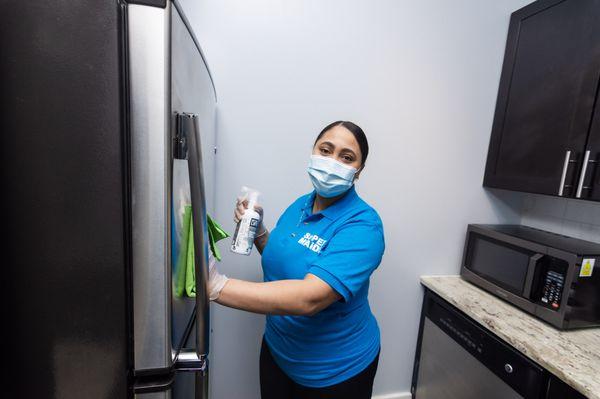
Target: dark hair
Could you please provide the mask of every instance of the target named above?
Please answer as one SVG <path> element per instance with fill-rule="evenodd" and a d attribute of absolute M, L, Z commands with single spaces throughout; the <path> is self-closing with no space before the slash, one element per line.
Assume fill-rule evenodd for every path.
<path fill-rule="evenodd" d="M 332 128 L 336 126 L 343 126 L 351 132 L 355 138 L 358 144 L 361 151 L 362 156 L 361 163 L 363 167 L 364 167 L 369 151 L 369 147 L 368 143 L 367 138 L 363 130 L 357 125 L 352 122 L 348 121 L 335 121 L 326 126 L 319 134 L 315 140 L 313 147 L 325 133 Z"/>

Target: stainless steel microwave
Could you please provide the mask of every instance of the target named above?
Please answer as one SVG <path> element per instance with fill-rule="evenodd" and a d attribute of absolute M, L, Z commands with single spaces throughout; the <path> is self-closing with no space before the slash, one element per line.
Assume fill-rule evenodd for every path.
<path fill-rule="evenodd" d="M 472 225 L 468 226 L 461 270 L 461 276 L 466 280 L 507 301 L 560 329 L 600 326 L 600 244 L 573 238 L 521 225 Z"/>

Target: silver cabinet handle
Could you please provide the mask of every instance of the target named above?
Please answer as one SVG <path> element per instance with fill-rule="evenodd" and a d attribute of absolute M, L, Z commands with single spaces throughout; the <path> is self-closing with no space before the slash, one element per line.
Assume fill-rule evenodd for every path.
<path fill-rule="evenodd" d="M 569 164 L 572 162 L 570 158 L 571 156 L 571 150 L 567 151 L 566 152 L 562 173 L 558 193 L 559 196 L 563 196 L 565 185 Z"/>
<path fill-rule="evenodd" d="M 510 374 L 510 372 L 511 374 L 514 370 L 511 364 L 507 363 L 508 364 L 505 364 L 504 368 L 506 372 Z"/>
<path fill-rule="evenodd" d="M 587 150 L 585 153 L 581 172 L 579 182 L 577 188 L 576 194 L 576 198 L 581 198 L 582 191 L 584 187 L 583 185 L 586 177 L 588 164 L 590 163 L 590 155 L 591 151 Z"/>

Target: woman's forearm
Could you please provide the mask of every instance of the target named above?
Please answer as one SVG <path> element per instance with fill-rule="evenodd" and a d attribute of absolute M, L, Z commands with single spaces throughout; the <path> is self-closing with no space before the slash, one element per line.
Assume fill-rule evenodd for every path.
<path fill-rule="evenodd" d="M 284 280 L 262 283 L 252 282 L 234 279 L 230 279 L 222 290 L 217 300 L 218 303 L 226 306 L 261 314 L 306 314 L 309 310 L 307 304 L 300 299 L 301 295 L 303 280 Z"/>
<path fill-rule="evenodd" d="M 326 283 L 314 276 L 309 275 L 303 280 L 283 280 L 259 283 L 234 279 L 230 279 L 222 290 L 216 302 L 226 306 L 261 314 L 312 315 L 321 310 L 340 298 L 338 294 L 329 287 Z"/>

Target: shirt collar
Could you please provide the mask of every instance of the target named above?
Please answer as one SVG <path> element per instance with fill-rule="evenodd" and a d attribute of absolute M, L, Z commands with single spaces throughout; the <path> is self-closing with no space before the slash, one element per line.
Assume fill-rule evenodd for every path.
<path fill-rule="evenodd" d="M 322 211 L 312 214 L 312 208 L 316 194 L 315 190 L 312 191 L 308 197 L 302 209 L 306 215 L 310 216 L 317 215 L 321 214 L 329 219 L 333 220 L 337 218 L 345 210 L 347 206 L 351 204 L 358 195 L 356 192 L 354 184 L 352 185 L 345 194 L 328 207 Z"/>

